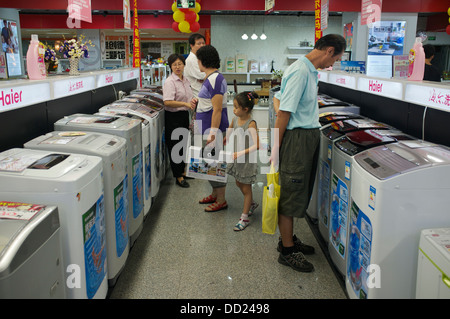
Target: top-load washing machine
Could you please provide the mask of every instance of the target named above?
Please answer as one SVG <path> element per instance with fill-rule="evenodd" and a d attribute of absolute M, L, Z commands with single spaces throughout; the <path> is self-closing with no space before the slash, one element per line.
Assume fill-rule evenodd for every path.
<path fill-rule="evenodd" d="M 59 213 L 62 242 L 65 280 L 66 297 L 79 299 L 92 298 L 106 298 L 108 288 L 107 277 L 107 255 L 104 210 L 104 202 L 102 168 L 102 158 L 95 156 L 26 149 L 11 149 L 0 154 L 0 198 L 6 198 L 10 201 L 57 206 Z"/>
<path fill-rule="evenodd" d="M 330 126 L 334 122 L 341 121 L 349 119 L 363 119 L 364 117 L 354 113 L 336 111 L 334 112 L 325 112 L 319 114 L 319 122 L 321 126 L 320 130 Z M 307 215 L 311 218 L 313 222 L 318 222 L 318 205 L 317 207 L 318 198 L 317 200 L 320 179 L 319 177 L 319 173 L 323 168 L 323 164 L 319 164 L 316 173 L 315 180 L 312 193 L 309 204 L 306 211 Z M 324 152 L 322 148 L 320 148 L 319 153 L 319 158 L 321 157 L 320 152 Z"/>
<path fill-rule="evenodd" d="M 372 128 L 385 129 L 392 129 L 392 127 L 367 118 L 361 119 L 348 119 L 336 121 L 333 121 L 323 126 L 321 130 L 318 170 L 317 197 L 317 212 L 319 233 L 324 241 L 328 244 L 329 234 L 329 216 L 331 180 L 331 168 L 334 148 L 333 146 L 334 142 L 338 140 L 350 132 Z M 324 119 L 322 119 L 323 124 L 325 124 Z"/>
<path fill-rule="evenodd" d="M 106 231 L 107 246 L 108 282 L 110 286 L 114 285 L 123 268 L 128 257 L 129 249 L 128 218 L 128 182 L 126 168 L 126 140 L 119 136 L 100 133 L 96 132 L 62 131 L 54 131 L 36 138 L 24 144 L 25 148 L 90 155 L 102 157 L 103 167 L 104 193 Z"/>
<path fill-rule="evenodd" d="M 154 109 L 138 103 L 129 103 L 116 101 L 99 109 L 99 114 L 116 114 L 119 116 L 127 116 L 138 117 L 144 120 L 142 123 L 143 141 L 142 145 L 145 156 L 144 164 L 146 168 L 145 173 L 146 178 L 145 181 L 146 188 L 145 195 L 145 202 L 148 203 L 149 210 L 151 206 L 151 199 L 156 197 L 160 188 L 160 174 L 161 158 L 159 148 L 161 137 L 159 130 L 158 132 L 160 114 Z M 146 209 L 145 215 L 150 211 Z"/>
<path fill-rule="evenodd" d="M 419 239 L 421 229 L 448 228 L 450 224 L 449 212 L 450 202 L 450 150 L 443 146 L 434 146 L 430 143 L 415 140 L 399 142 L 370 149 L 355 156 L 352 177 L 349 252 L 347 263 L 346 288 L 350 298 L 381 298 L 385 299 L 402 298 L 415 298 Z"/>
<path fill-rule="evenodd" d="M 126 139 L 127 143 L 127 164 L 128 186 L 128 229 L 130 240 L 130 246 L 132 246 L 142 230 L 143 226 L 143 212 L 144 208 L 143 187 L 143 166 L 141 121 L 124 117 L 104 116 L 85 114 L 75 114 L 64 117 L 53 124 L 56 131 L 83 131 L 96 132 L 120 136 Z"/>
<path fill-rule="evenodd" d="M 380 130 L 370 129 L 350 132 L 333 144 L 334 149 L 331 168 L 332 168 L 332 174 L 330 194 L 331 195 L 329 212 L 330 216 L 328 248 L 331 259 L 340 273 L 345 276 L 345 270 L 346 260 L 348 253 L 348 235 L 350 195 L 352 187 L 352 168 L 354 156 L 363 151 L 380 145 L 392 143 L 402 140 L 415 140 L 415 138 L 400 131 L 396 130 Z"/>
<path fill-rule="evenodd" d="M 57 206 L 49 206 L 16 202 L 0 201 L 0 299 L 65 299 L 65 287 L 61 239 L 61 231 Z"/>
<path fill-rule="evenodd" d="M 319 113 L 328 112 L 347 112 L 351 113 L 360 114 L 360 107 L 346 102 L 344 102 L 336 98 L 331 97 L 325 94 L 318 94 L 317 96 L 319 109 Z"/>

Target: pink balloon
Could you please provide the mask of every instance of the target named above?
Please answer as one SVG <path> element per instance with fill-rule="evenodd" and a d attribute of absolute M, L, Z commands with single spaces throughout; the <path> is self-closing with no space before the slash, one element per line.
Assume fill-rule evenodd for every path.
<path fill-rule="evenodd" d="M 197 32 L 200 28 L 200 24 L 198 22 L 194 22 L 190 24 L 190 30 L 193 32 Z"/>
<path fill-rule="evenodd" d="M 178 24 L 179 26 L 179 23 L 174 21 L 172 24 L 172 29 L 176 32 L 180 32 L 179 28 Z"/>

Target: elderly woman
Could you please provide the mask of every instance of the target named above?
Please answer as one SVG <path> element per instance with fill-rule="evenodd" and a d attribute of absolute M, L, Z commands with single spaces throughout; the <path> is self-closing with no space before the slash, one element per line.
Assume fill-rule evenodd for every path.
<path fill-rule="evenodd" d="M 193 95 L 189 81 L 183 75 L 185 64 L 185 58 L 179 54 L 171 54 L 168 59 L 168 63 L 171 69 L 172 73 L 166 80 L 163 87 L 163 97 L 165 109 L 165 120 L 166 144 L 168 148 L 171 168 L 173 175 L 176 180 L 176 185 L 185 188 L 190 187 L 185 178 L 185 154 L 172 154 L 173 147 L 181 141 L 172 138 L 172 132 L 178 128 L 185 128 L 187 133 L 189 126 L 189 110 L 194 108 L 196 104 L 192 101 Z M 182 142 L 186 144 L 180 151 L 187 151 L 187 136 L 182 136 Z"/>
<path fill-rule="evenodd" d="M 201 123 L 201 131 L 195 133 L 208 134 L 206 142 L 209 147 L 214 147 L 215 142 L 219 143 L 223 140 L 222 133 L 225 132 L 229 125 L 226 106 L 227 104 L 227 84 L 223 75 L 219 73 L 220 63 L 219 55 L 216 49 L 211 45 L 207 45 L 197 49 L 197 57 L 200 71 L 205 73 L 206 76 L 198 95 L 198 104 L 196 112 L 196 117 L 197 123 Z M 226 183 L 209 181 L 212 187 L 212 193 L 198 202 L 202 204 L 211 204 L 204 210 L 207 212 L 213 212 L 228 208 L 225 198 L 225 193 Z"/>

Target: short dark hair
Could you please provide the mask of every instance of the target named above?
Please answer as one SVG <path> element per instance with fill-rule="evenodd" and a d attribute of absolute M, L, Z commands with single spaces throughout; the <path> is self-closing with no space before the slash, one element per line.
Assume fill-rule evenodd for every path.
<path fill-rule="evenodd" d="M 340 35 L 336 34 L 329 34 L 324 36 L 317 40 L 315 44 L 314 49 L 322 50 L 327 48 L 329 47 L 333 47 L 334 49 L 334 56 L 341 53 L 345 51 L 346 47 L 346 41 L 344 37 Z"/>
<path fill-rule="evenodd" d="M 435 55 L 435 50 L 434 46 L 430 44 L 425 44 L 427 45 L 423 45 L 424 52 L 425 54 L 425 58 L 428 59 Z"/>
<path fill-rule="evenodd" d="M 170 69 L 172 65 L 172 64 L 179 59 L 185 66 L 185 60 L 184 56 L 180 54 L 174 53 L 175 54 L 171 54 L 168 58 L 168 62 Z"/>
<path fill-rule="evenodd" d="M 202 65 L 206 68 L 215 68 L 219 69 L 220 67 L 220 59 L 219 55 L 217 51 L 213 46 L 209 45 L 204 45 L 206 46 L 200 47 L 196 53 L 197 59 L 201 61 Z"/>
<path fill-rule="evenodd" d="M 249 112 L 252 111 L 253 108 L 259 98 L 259 96 L 256 92 L 252 91 L 253 92 L 248 91 L 244 91 L 236 95 L 235 98 L 239 106 L 243 108 L 248 108 Z"/>
<path fill-rule="evenodd" d="M 199 39 L 204 39 L 202 40 L 206 41 L 205 37 L 201 34 L 197 33 L 193 33 L 195 34 L 190 35 L 189 40 L 188 40 L 190 45 L 195 45 L 195 42 Z"/>

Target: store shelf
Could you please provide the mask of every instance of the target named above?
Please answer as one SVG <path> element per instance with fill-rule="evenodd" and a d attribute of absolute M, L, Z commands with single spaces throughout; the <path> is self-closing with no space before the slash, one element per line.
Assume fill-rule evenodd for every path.
<path fill-rule="evenodd" d="M 262 72 L 264 73 L 258 72 L 248 72 L 244 73 L 234 72 L 224 72 L 222 73 L 224 76 L 229 75 L 245 75 L 246 77 L 246 83 L 251 83 L 251 79 L 250 79 L 252 75 L 272 75 L 272 73 L 268 73 Z"/>
<path fill-rule="evenodd" d="M 288 46 L 288 49 L 291 50 L 311 50 L 314 48 L 312 47 L 308 47 L 292 46 Z"/>
<path fill-rule="evenodd" d="M 89 91 L 106 86 L 120 83 L 135 79 L 139 79 L 140 75 L 139 69 L 135 68 L 123 68 L 125 69 L 95 71 L 89 72 L 80 72 L 80 76 L 60 75 L 53 75 L 43 80 L 9 80 L 0 82 L 0 112 L 4 112 L 23 107 Z"/>

